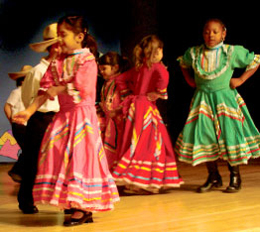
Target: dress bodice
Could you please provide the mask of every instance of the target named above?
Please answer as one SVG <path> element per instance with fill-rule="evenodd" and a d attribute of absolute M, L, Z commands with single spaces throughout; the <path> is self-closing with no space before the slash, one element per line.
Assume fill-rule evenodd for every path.
<path fill-rule="evenodd" d="M 250 53 L 249 51 L 241 46 L 235 46 L 220 44 L 221 45 L 214 49 L 208 49 L 203 45 L 191 48 L 187 50 L 183 57 L 179 58 L 181 66 L 186 67 L 192 67 L 194 71 L 195 80 L 197 88 L 204 91 L 209 92 L 217 91 L 221 89 L 230 88 L 230 80 L 234 72 L 235 68 L 248 68 L 246 69 L 254 68 L 257 63 L 255 60 L 260 58 L 257 56 L 255 56 L 253 52 Z"/>
<path fill-rule="evenodd" d="M 96 92 L 97 70 L 97 66 L 94 55 L 90 53 L 89 49 L 83 48 L 85 49 L 76 50 L 75 53 L 67 56 L 62 56 L 55 60 L 51 62 L 51 63 L 41 82 L 41 86 L 40 91 L 45 91 L 52 86 L 66 85 L 66 93 L 58 95 L 61 109 L 68 109 L 74 106 L 89 105 L 93 105 L 94 107 L 95 102 Z"/>

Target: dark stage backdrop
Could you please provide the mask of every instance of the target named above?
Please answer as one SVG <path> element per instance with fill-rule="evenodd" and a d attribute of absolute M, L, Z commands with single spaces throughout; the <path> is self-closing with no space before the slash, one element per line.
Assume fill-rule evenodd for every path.
<path fill-rule="evenodd" d="M 202 34 L 202 29 L 206 20 L 213 18 L 219 18 L 226 24 L 227 30 L 226 44 L 238 45 L 242 45 L 250 51 L 260 54 L 260 41 L 258 37 L 260 33 L 257 21 L 259 14 L 258 10 L 251 5 L 243 4 L 233 1 L 224 2 L 218 1 L 214 3 L 199 1 L 192 1 L 192 3 L 185 1 L 181 3 L 172 5 L 163 1 L 158 1 L 157 8 L 157 13 L 158 33 L 165 42 L 164 57 L 170 73 L 170 82 L 168 87 L 169 97 L 167 104 L 167 115 L 169 123 L 169 132 L 171 133 L 174 143 L 186 120 L 189 109 L 190 101 L 193 94 L 194 90 L 186 84 L 182 75 L 178 64 L 176 61 L 177 57 L 183 54 L 187 48 L 195 45 L 199 45 L 203 43 Z M 248 81 L 237 89 L 245 101 L 252 117 L 258 129 L 260 129 L 259 91 L 260 81 L 260 68 Z M 243 70 L 236 70 L 233 77 L 238 77 Z M 257 1 L 253 1 L 253 4 L 257 4 Z"/>
<path fill-rule="evenodd" d="M 241 3 L 229 1 L 227 5 L 219 1 L 215 2 L 192 1 L 192 3 L 185 1 L 153 0 L 123 0 L 119 1 L 107 0 L 86 1 L 78 0 L 69 1 L 63 0 L 49 0 L 35 2 L 23 0 L 0 0 L 0 102 L 0 156 L 4 139 L 6 142 L 9 137 L 4 133 L 11 129 L 2 109 L 10 92 L 15 86 L 13 81 L 8 78 L 7 73 L 17 71 L 25 64 L 36 65 L 42 54 L 37 54 L 29 49 L 28 44 L 42 40 L 42 32 L 45 26 L 55 21 L 60 17 L 66 14 L 84 14 L 89 19 L 90 31 L 97 39 L 101 53 L 112 50 L 120 52 L 131 59 L 132 50 L 142 37 L 153 33 L 158 34 L 165 43 L 164 52 L 164 62 L 168 67 L 170 74 L 170 81 L 168 89 L 169 95 L 169 101 L 160 101 L 158 105 L 172 137 L 174 143 L 184 124 L 188 113 L 190 101 L 194 91 L 186 84 L 176 61 L 177 57 L 183 54 L 188 47 L 202 44 L 202 29 L 205 21 L 210 18 L 221 18 L 227 26 L 227 37 L 225 42 L 234 45 L 241 45 L 256 53 L 260 54 L 258 21 L 257 0 L 246 5 Z M 260 114 L 258 109 L 260 70 L 242 86 L 238 90 L 246 102 L 256 126 L 260 129 Z M 0 157 L 0 161 L 5 161 L 10 159 Z M 239 75 L 240 71 L 236 71 L 235 76 Z"/>

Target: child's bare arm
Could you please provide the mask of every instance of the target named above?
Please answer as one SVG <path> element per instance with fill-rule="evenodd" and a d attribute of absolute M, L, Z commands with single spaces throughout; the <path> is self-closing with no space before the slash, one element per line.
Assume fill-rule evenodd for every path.
<path fill-rule="evenodd" d="M 255 68 L 245 71 L 240 77 L 236 78 L 231 78 L 230 82 L 230 86 L 233 90 L 234 89 L 240 86 L 248 79 L 256 72 L 259 66 L 255 67 Z"/>
<path fill-rule="evenodd" d="M 26 123 L 35 112 L 39 109 L 41 105 L 45 103 L 45 102 L 48 98 L 48 97 L 45 93 L 44 95 L 40 95 L 35 98 L 34 102 L 30 105 L 29 105 L 27 109 L 18 113 L 13 116 L 12 121 L 18 124 L 20 124 L 22 125 Z"/>
<path fill-rule="evenodd" d="M 191 75 L 191 70 L 183 67 L 181 67 L 181 70 L 187 83 L 192 87 L 195 88 L 196 86 L 195 80 L 194 79 Z"/>

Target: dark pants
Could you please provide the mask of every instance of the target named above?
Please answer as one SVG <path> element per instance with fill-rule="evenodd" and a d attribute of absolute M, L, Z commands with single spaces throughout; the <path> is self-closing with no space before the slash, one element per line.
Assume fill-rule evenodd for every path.
<path fill-rule="evenodd" d="M 20 176 L 22 176 L 22 173 L 24 169 L 24 158 L 23 153 L 25 141 L 26 126 L 17 124 L 16 123 L 12 123 L 12 132 L 15 139 L 20 147 L 22 152 L 20 154 L 17 161 L 13 166 L 11 170 L 11 172 L 12 172 L 19 175 Z"/>
<path fill-rule="evenodd" d="M 25 143 L 23 154 L 24 158 L 24 169 L 23 176 L 18 195 L 18 200 L 20 207 L 25 207 L 34 205 L 32 192 L 35 179 L 37 172 L 37 168 L 38 156 L 40 149 L 41 143 L 46 130 L 53 117 L 55 113 L 53 112 L 45 113 L 37 112 L 29 119 L 26 130 Z"/>

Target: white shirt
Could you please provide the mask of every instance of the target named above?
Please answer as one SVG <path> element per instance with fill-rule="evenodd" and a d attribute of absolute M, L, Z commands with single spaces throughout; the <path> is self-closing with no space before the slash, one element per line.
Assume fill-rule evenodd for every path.
<path fill-rule="evenodd" d="M 40 82 L 48 67 L 50 63 L 51 62 L 49 62 L 43 58 L 42 58 L 39 64 L 34 67 L 26 76 L 22 86 L 22 100 L 26 108 L 31 104 L 38 95 L 38 91 L 40 87 Z M 58 99 L 59 98 L 55 97 L 55 100 L 48 100 L 37 110 L 44 113 L 52 111 L 57 112 L 59 111 L 59 106 Z"/>
<path fill-rule="evenodd" d="M 21 98 L 21 86 L 19 86 L 19 87 L 11 91 L 11 92 L 6 102 L 7 103 L 11 105 L 12 106 L 11 110 L 12 116 L 19 112 L 24 110 L 25 108 Z"/>

